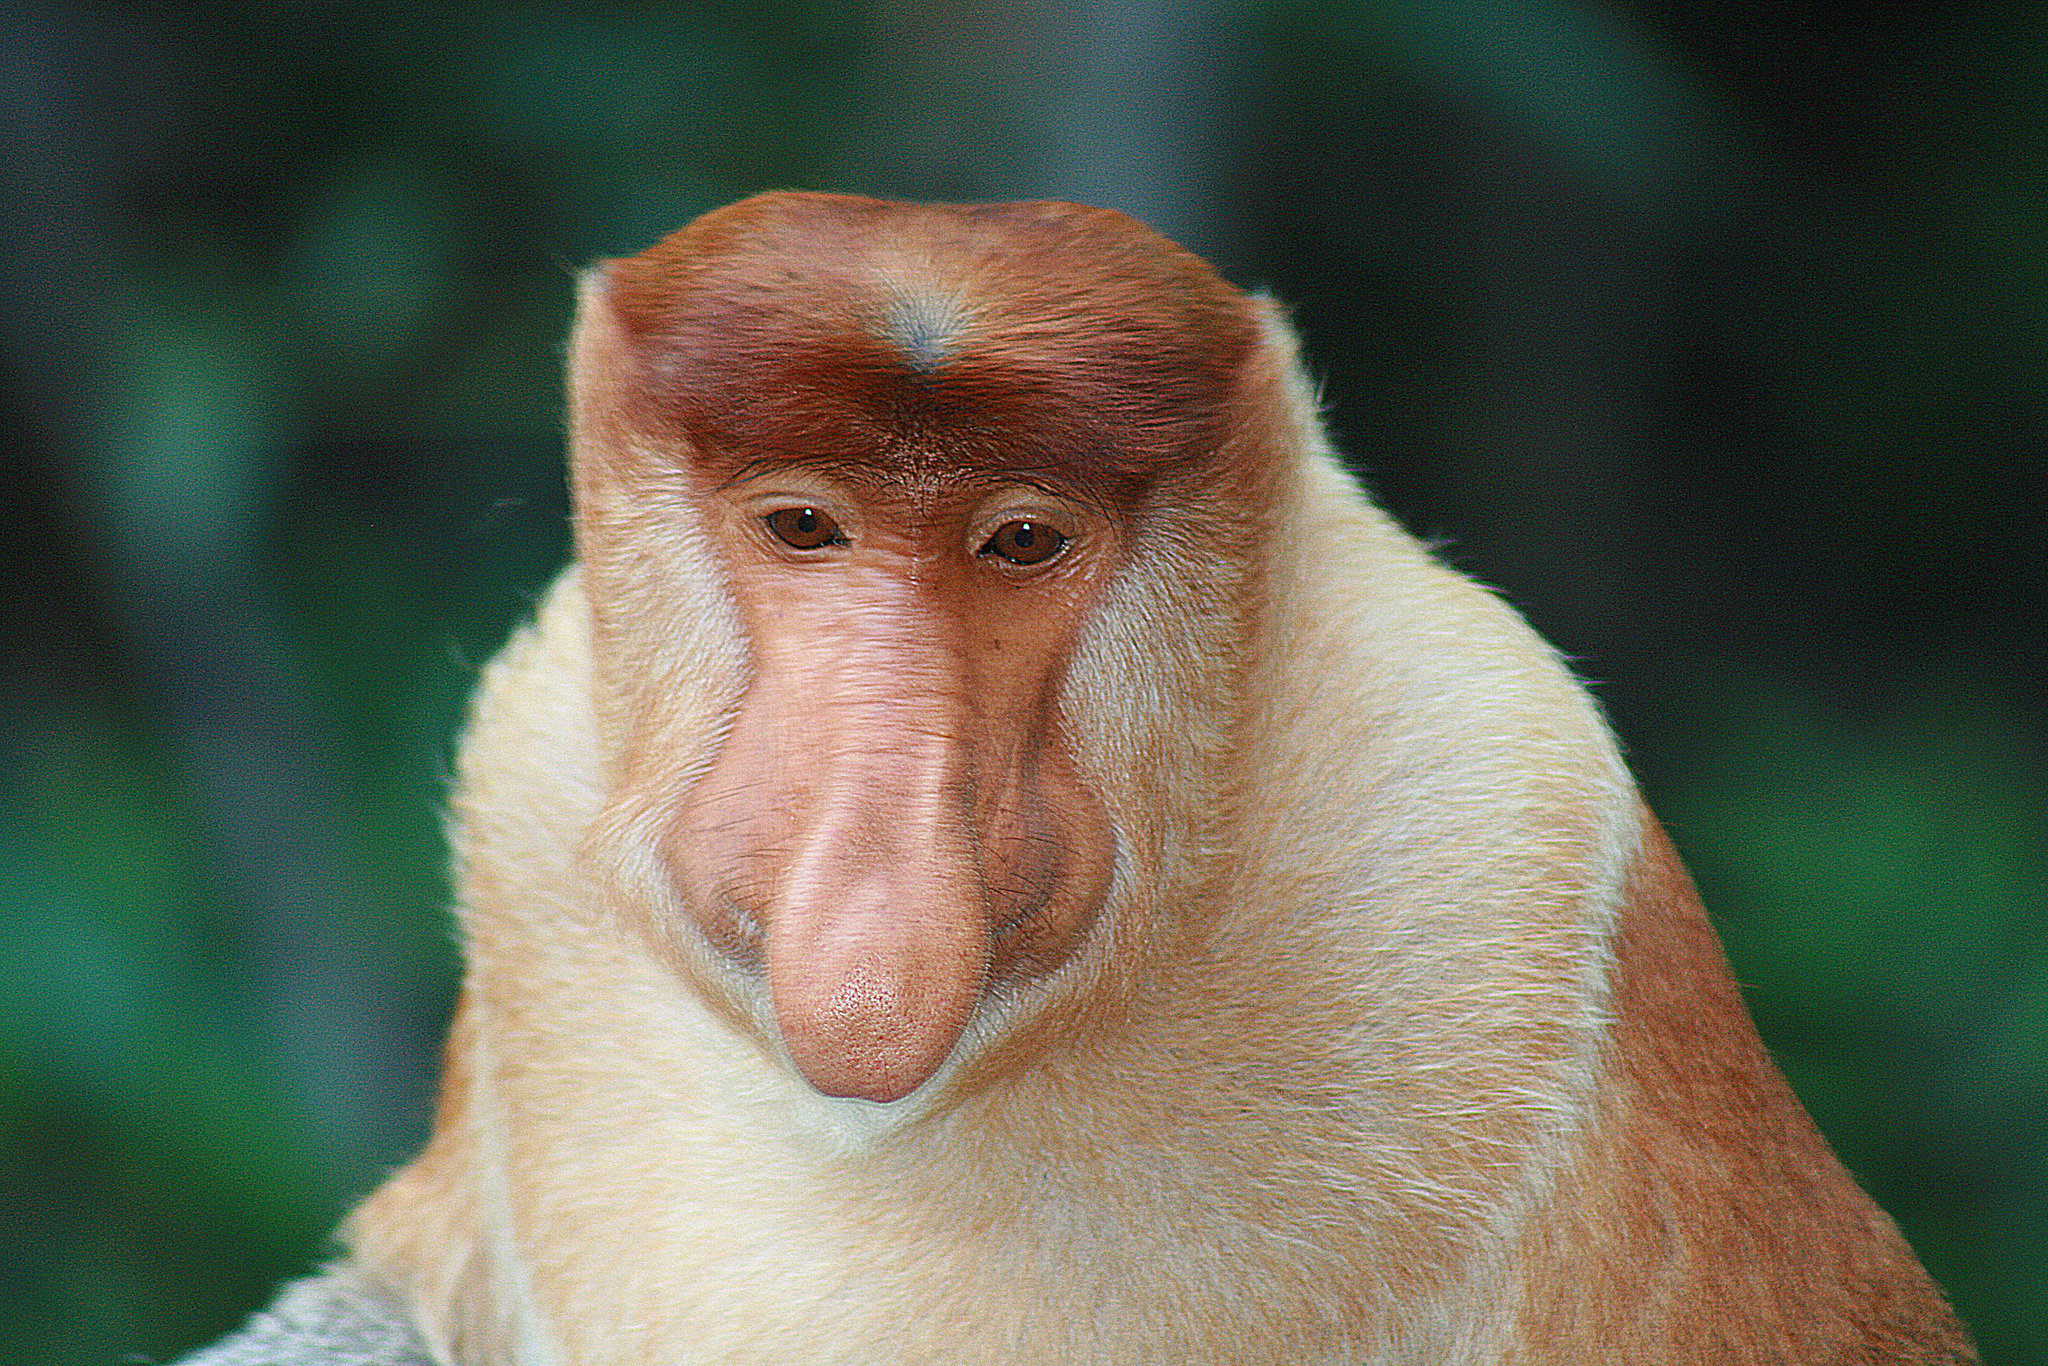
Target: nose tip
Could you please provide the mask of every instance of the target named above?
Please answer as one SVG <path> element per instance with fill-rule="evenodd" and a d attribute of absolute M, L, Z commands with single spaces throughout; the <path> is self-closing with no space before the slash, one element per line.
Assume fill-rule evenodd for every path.
<path fill-rule="evenodd" d="M 910 1095 L 933 1076 L 949 1057 L 980 996 L 980 973 L 904 971 L 908 965 L 889 965 L 870 960 L 853 964 L 833 981 L 802 980 L 774 993 L 779 1026 L 792 1059 L 809 1084 L 825 1095 L 889 1102 Z"/>
<path fill-rule="evenodd" d="M 689 852 L 723 851 L 716 873 L 752 909 L 752 916 L 732 916 L 719 947 L 733 946 L 747 960 L 746 930 L 755 930 L 776 1031 L 797 1071 L 820 1093 L 885 1102 L 902 1099 L 929 1081 L 945 1063 L 979 1005 L 990 974 L 992 920 L 975 799 L 980 733 L 957 687 L 919 687 L 900 671 L 870 670 L 855 679 L 819 674 L 814 663 L 801 673 L 815 692 L 780 708 L 767 705 L 797 685 L 797 672 L 766 672 L 744 704 L 715 770 L 760 813 L 756 819 L 725 823 Z M 790 717 L 803 716 L 803 734 L 791 734 Z"/>
<path fill-rule="evenodd" d="M 927 1082 L 949 1055 L 982 997 L 991 942 L 988 919 L 972 863 L 927 837 L 922 850 L 894 848 L 887 862 L 871 862 L 842 847 L 837 857 L 807 859 L 767 921 L 766 976 L 777 1025 L 793 1061 L 813 1087 L 826 1094 L 884 1101 L 899 1099 Z"/>

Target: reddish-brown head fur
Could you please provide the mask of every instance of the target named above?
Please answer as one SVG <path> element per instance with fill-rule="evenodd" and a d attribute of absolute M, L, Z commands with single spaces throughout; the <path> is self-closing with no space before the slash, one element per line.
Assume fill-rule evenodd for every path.
<path fill-rule="evenodd" d="M 678 431 L 709 458 L 735 463 L 799 456 L 881 467 L 960 466 L 1045 471 L 1108 490 L 1182 462 L 1213 459 L 1222 442 L 1232 386 L 1255 335 L 1245 299 L 1201 261 L 1121 213 L 1062 203 L 955 206 L 906 205 L 833 194 L 763 195 L 703 216 L 647 253 L 611 266 L 612 303 L 643 364 L 635 386 L 646 421 Z"/>

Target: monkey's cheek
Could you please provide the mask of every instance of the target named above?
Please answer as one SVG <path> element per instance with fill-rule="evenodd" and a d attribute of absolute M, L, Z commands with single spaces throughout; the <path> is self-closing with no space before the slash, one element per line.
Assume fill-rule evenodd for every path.
<path fill-rule="evenodd" d="M 757 908 L 761 904 L 740 849 L 701 819 L 702 813 L 686 806 L 660 841 L 657 856 L 671 895 L 672 913 L 680 923 L 671 928 L 674 933 L 694 934 L 720 959 L 737 967 L 757 967 L 761 956 L 761 926 Z"/>
<path fill-rule="evenodd" d="M 763 959 L 763 932 L 752 899 L 739 892 L 730 881 L 714 883 L 710 892 L 690 898 L 688 914 L 707 944 L 718 957 L 736 969 L 751 973 L 759 970 Z"/>
<path fill-rule="evenodd" d="M 1030 832 L 1009 845 L 1020 861 L 1035 861 L 1036 895 L 994 927 L 991 949 L 992 977 L 999 985 L 1025 981 L 1055 973 L 1087 943 L 1109 899 L 1114 876 L 1117 842 L 1114 827 L 1102 803 L 1086 788 L 1074 783 L 1054 802 L 1046 802 Z"/>

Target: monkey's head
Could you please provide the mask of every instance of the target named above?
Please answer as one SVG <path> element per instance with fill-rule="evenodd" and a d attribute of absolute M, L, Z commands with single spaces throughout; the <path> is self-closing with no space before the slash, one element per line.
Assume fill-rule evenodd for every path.
<path fill-rule="evenodd" d="M 1055 973 L 1092 939 L 1124 866 L 1157 831 L 1134 829 L 1129 788 L 1152 780 L 1077 759 L 1118 752 L 1117 728 L 1227 713 L 1227 707 L 1175 708 L 1177 679 L 1148 661 L 1212 648 L 1202 619 L 1231 611 L 1229 586 L 1247 577 L 1238 391 L 1259 335 L 1259 305 L 1225 284 L 1203 263 L 1122 214 L 1070 205 L 916 206 L 821 194 L 773 194 L 706 215 L 641 256 L 606 264 L 588 278 L 577 360 L 577 538 L 596 617 L 599 688 L 620 797 L 644 825 L 671 912 L 643 927 L 737 1019 L 759 983 L 786 1052 L 810 1084 L 828 1095 L 895 1101 L 933 1077 L 988 999 Z M 1191 734 L 1137 747 L 1154 757 L 1214 741 Z M 1134 651 L 1099 626 L 1154 635 Z M 1188 678 L 1228 676 L 1211 657 Z"/>

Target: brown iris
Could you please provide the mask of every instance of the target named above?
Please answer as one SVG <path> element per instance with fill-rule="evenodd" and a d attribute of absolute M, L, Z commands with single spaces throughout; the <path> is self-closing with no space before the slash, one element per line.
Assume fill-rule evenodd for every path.
<path fill-rule="evenodd" d="M 1014 565 L 1033 566 L 1049 561 L 1065 547 L 1068 538 L 1045 524 L 1019 520 L 1004 524 L 991 536 L 978 553 L 984 555 L 993 554 Z"/>
<path fill-rule="evenodd" d="M 845 544 L 846 538 L 835 520 L 817 509 L 808 507 L 791 507 L 777 510 L 764 518 L 770 530 L 781 541 L 795 549 L 808 550 L 832 544 Z"/>

